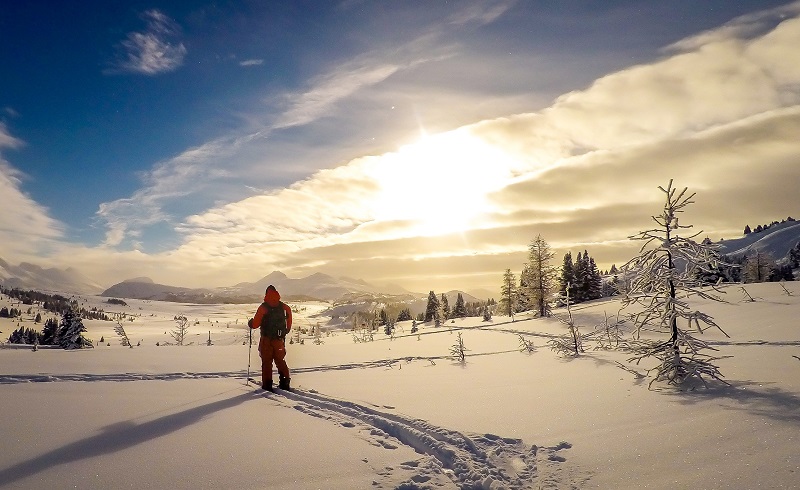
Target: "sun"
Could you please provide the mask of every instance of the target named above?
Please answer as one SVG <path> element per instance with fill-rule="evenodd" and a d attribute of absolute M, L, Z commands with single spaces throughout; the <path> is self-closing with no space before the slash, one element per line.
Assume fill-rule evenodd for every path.
<path fill-rule="evenodd" d="M 508 180 L 510 167 L 506 162 L 509 158 L 505 153 L 464 129 L 423 137 L 420 141 L 403 147 L 399 151 L 382 156 L 373 169 L 373 175 L 380 189 L 372 205 L 374 218 L 378 221 L 397 221 L 408 222 L 410 233 L 427 236 L 461 232 L 478 225 L 479 218 L 484 217 L 493 209 L 487 198 L 488 194 L 501 188 Z"/>

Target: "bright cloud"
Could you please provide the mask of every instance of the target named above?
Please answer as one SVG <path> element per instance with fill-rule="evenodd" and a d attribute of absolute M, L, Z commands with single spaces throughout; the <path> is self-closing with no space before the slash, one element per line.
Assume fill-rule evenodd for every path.
<path fill-rule="evenodd" d="M 24 143 L 10 134 L 4 124 L 0 121 L 0 195 L 2 195 L 2 211 L 0 215 L 0 232 L 4 237 L 0 249 L 0 258 L 8 259 L 15 258 L 30 260 L 37 254 L 50 251 L 56 240 L 62 238 L 63 228 L 61 224 L 48 216 L 48 211 L 20 190 L 24 175 L 3 159 L 2 153 L 3 149 L 14 149 L 22 147 Z"/>
<path fill-rule="evenodd" d="M 583 91 L 567 94 L 539 114 L 525 114 L 478 124 L 438 137 L 450 146 L 420 146 L 366 159 L 320 173 L 286 191 L 256 197 L 193 217 L 186 222 L 187 240 L 180 252 L 211 250 L 232 262 L 240 252 L 252 261 L 298 270 L 324 264 L 331 270 L 378 262 L 387 280 L 421 273 L 435 263 L 457 263 L 485 279 L 485 264 L 506 261 L 508 268 L 521 265 L 528 240 L 539 232 L 560 249 L 590 248 L 600 263 L 623 263 L 636 246 L 625 239 L 649 223 L 649 216 L 658 212 L 660 195 L 656 188 L 669 180 L 698 192 L 693 215 L 686 217 L 717 239 L 738 232 L 745 222 L 766 215 L 776 217 L 800 206 L 795 188 L 800 179 L 800 167 L 791 163 L 799 152 L 800 112 L 797 108 L 800 19 L 788 17 L 756 37 L 736 37 L 743 30 L 723 29 L 728 35 L 705 36 L 708 41 L 651 64 L 638 66 L 605 76 Z M 449 233 L 448 222 L 479 202 L 482 228 Z M 438 238 L 420 238 L 419 222 L 426 213 L 444 234 Z M 465 131 L 490 150 L 481 155 L 467 140 L 454 140 Z M 460 197 L 445 190 L 450 186 L 464 191 Z M 450 201 L 438 199 L 438 194 L 456 196 Z M 741 205 L 743 195 L 748 197 L 746 209 Z"/>

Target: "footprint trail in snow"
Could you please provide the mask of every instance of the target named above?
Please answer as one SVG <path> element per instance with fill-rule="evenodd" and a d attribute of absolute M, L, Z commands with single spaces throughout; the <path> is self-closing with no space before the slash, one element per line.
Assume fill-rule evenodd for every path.
<path fill-rule="evenodd" d="M 311 416 L 319 417 L 358 431 L 359 435 L 371 444 L 394 450 L 401 444 L 408 446 L 423 455 L 420 459 L 403 463 L 395 467 L 382 468 L 373 484 L 376 489 L 393 488 L 416 489 L 432 488 L 493 489 L 579 488 L 589 478 L 565 466 L 563 452 L 572 446 L 565 441 L 551 448 L 525 444 L 521 439 L 508 438 L 490 434 L 479 435 L 459 432 L 434 425 L 426 421 L 407 417 L 387 411 L 392 407 L 373 407 L 324 395 L 313 390 L 292 390 L 272 399 Z"/>

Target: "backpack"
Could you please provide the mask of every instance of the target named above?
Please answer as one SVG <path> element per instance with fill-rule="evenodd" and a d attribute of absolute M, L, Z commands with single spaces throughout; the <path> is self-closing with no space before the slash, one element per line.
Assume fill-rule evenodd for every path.
<path fill-rule="evenodd" d="M 276 307 L 271 307 L 265 303 L 262 303 L 266 311 L 262 318 L 260 326 L 261 336 L 272 339 L 285 338 L 287 328 L 286 315 L 283 302 L 280 302 Z"/>

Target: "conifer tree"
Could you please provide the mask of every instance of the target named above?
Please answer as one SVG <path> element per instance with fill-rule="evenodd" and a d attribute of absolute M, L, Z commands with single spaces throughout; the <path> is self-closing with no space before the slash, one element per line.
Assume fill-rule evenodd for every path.
<path fill-rule="evenodd" d="M 58 323 L 54 318 L 50 318 L 45 321 L 42 331 L 40 342 L 41 345 L 52 345 L 57 344 L 55 340 L 57 335 L 58 329 Z"/>
<path fill-rule="evenodd" d="M 528 265 L 531 271 L 531 279 L 529 289 L 529 294 L 537 311 L 540 316 L 550 316 L 550 307 L 549 303 L 550 297 L 557 287 L 556 278 L 556 270 L 550 263 L 554 255 L 550 248 L 549 244 L 539 235 L 532 241 L 529 247 Z"/>
<path fill-rule="evenodd" d="M 446 294 L 442 292 L 440 305 L 441 307 L 441 312 L 440 316 L 442 320 L 447 320 L 450 316 L 449 303 Z"/>
<path fill-rule="evenodd" d="M 412 320 L 412 317 L 411 312 L 409 308 L 403 308 L 399 313 L 397 319 L 398 322 Z"/>
<path fill-rule="evenodd" d="M 429 293 L 426 309 L 424 316 L 424 322 L 428 322 L 432 321 L 439 320 L 439 314 L 440 305 L 435 293 L 431 290 Z"/>
<path fill-rule="evenodd" d="M 576 281 L 573 261 L 571 252 L 567 252 L 564 256 L 559 281 L 559 291 L 565 298 L 569 297 L 573 302 L 575 294 L 573 285 Z"/>
<path fill-rule="evenodd" d="M 457 296 L 455 305 L 453 309 L 452 316 L 456 318 L 463 318 L 467 316 L 467 312 L 465 303 L 463 297 L 462 293 L 459 292 Z"/>
<path fill-rule="evenodd" d="M 715 327 L 728 336 L 714 321 L 711 316 L 691 308 L 687 302 L 689 296 L 717 300 L 721 298 L 701 287 L 705 285 L 699 278 L 698 270 L 711 273 L 718 267 L 716 255 L 710 245 L 699 244 L 693 240 L 699 233 L 687 237 L 679 236 L 680 231 L 692 226 L 679 224 L 678 216 L 691 202 L 695 194 L 686 195 L 686 188 L 679 192 L 673 188 L 671 179 L 666 189 L 658 187 L 666 196 L 662 215 L 652 217 L 658 227 L 630 237 L 644 242 L 638 255 L 622 266 L 622 272 L 631 279 L 629 290 L 623 300 L 623 306 L 638 305 L 643 309 L 634 315 L 638 335 L 644 328 L 665 330 L 670 335 L 667 341 L 642 341 L 635 351 L 637 355 L 629 360 L 638 362 L 649 357 L 656 357 L 661 363 L 653 369 L 656 373 L 653 381 L 664 380 L 671 384 L 680 384 L 695 377 L 705 383 L 705 376 L 721 381 L 721 375 L 714 361 L 719 359 L 706 354 L 705 350 L 717 350 L 691 335 L 690 329 L 701 333 L 711 327 Z"/>
<path fill-rule="evenodd" d="M 516 310 L 516 306 L 518 297 L 518 293 L 516 283 L 516 279 L 514 274 L 510 269 L 506 269 L 503 278 L 503 282 L 501 288 L 501 297 L 499 307 L 500 311 L 506 314 L 513 319 L 513 315 Z"/>
<path fill-rule="evenodd" d="M 58 330 L 56 338 L 56 343 L 65 349 L 80 349 L 93 346 L 90 340 L 86 339 L 82 334 L 87 331 L 79 315 L 75 311 L 74 309 L 70 308 L 63 315 Z"/>
<path fill-rule="evenodd" d="M 597 299 L 602 297 L 602 278 L 600 273 L 593 258 L 590 257 L 588 267 L 588 276 L 587 299 Z"/>
<path fill-rule="evenodd" d="M 574 266 L 574 275 L 575 281 L 572 289 L 571 300 L 574 303 L 580 303 L 586 300 L 584 286 L 586 282 L 587 274 L 587 270 L 586 263 L 582 254 L 579 251 Z"/>

